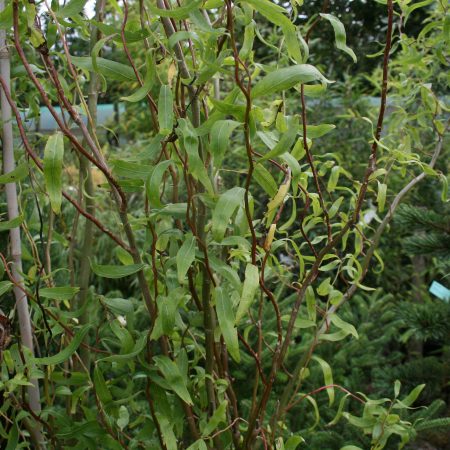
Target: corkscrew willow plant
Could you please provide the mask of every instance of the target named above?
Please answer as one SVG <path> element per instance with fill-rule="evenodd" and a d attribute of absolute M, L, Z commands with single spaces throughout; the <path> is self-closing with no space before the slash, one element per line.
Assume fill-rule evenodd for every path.
<path fill-rule="evenodd" d="M 394 386 L 394 399 L 373 400 L 333 382 L 332 363 L 318 356 L 317 348 L 359 336 L 356 328 L 338 315 L 357 290 L 373 290 L 364 282 L 373 265 L 381 262 L 377 247 L 403 197 L 426 176 L 439 177 L 445 185 L 446 175 L 435 169 L 447 132 L 448 109 L 434 88 L 439 67 L 448 66 L 449 17 L 447 6 L 437 2 L 384 1 L 385 39 L 378 56 L 381 66 L 369 79 L 377 91 L 377 112 L 362 118 L 356 108 L 347 112 L 354 121 L 367 122 L 366 150 L 351 165 L 352 142 L 335 141 L 336 152 L 324 152 L 320 143 L 338 131 L 333 123 L 309 123 L 317 97 L 337 99 L 339 82 L 330 79 L 327 62 L 314 55 L 314 39 L 320 27 L 332 27 L 337 49 L 356 64 L 357 54 L 347 46 L 345 28 L 328 3 L 305 23 L 301 23 L 302 1 L 274 2 L 267 0 L 138 0 L 96 0 L 92 19 L 83 10 L 94 2 L 71 0 L 61 6 L 57 1 L 11 0 L 1 12 L 0 27 L 7 32 L 0 49 L 13 61 L 12 79 L 4 70 L 0 78 L 4 127 L 12 125 L 6 112 L 10 106 L 15 120 L 16 167 L 5 164 L 1 182 L 13 187 L 20 183 L 19 213 L 0 223 L 0 230 L 23 231 L 25 266 L 18 265 L 11 234 L 11 260 L 2 254 L 5 275 L 0 290 L 6 300 L 11 289 L 31 302 L 36 355 L 21 326 L 22 343 L 4 344 L 1 385 L 5 398 L 1 411 L 9 419 L 0 429 L 9 450 L 20 442 L 38 448 L 84 448 L 294 449 L 304 442 L 311 416 L 305 416 L 304 430 L 291 429 L 292 420 L 307 400 L 319 419 L 316 395 L 325 390 L 332 408 L 336 395 L 342 395 L 332 426 L 342 417 L 371 437 L 373 449 L 383 448 L 394 434 L 405 444 L 414 434 L 414 428 L 402 415 L 420 395 L 422 384 L 400 400 L 400 382 Z M 126 132 L 118 138 L 118 147 L 108 144 L 98 123 L 98 101 L 109 95 L 137 114 L 128 120 L 142 127 L 141 139 L 126 141 Z M 401 29 L 415 9 L 429 5 L 435 9 L 418 37 L 410 38 Z M 45 110 L 51 116 L 57 130 L 49 135 L 34 133 L 29 123 Z M 309 393 L 302 390 L 311 365 L 320 365 L 325 382 Z M 23 325 L 29 319 L 19 297 L 4 314 Z M 437 55 L 438 67 L 421 72 L 405 60 L 408 55 L 424 63 Z M 344 411 L 346 399 L 352 400 L 352 412 Z M 375 226 L 368 217 L 382 215 Z"/>

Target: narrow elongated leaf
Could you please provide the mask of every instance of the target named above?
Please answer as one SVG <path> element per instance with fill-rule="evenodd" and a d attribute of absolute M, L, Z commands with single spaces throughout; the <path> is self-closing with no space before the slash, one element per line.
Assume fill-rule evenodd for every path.
<path fill-rule="evenodd" d="M 98 72 L 107 78 L 120 81 L 136 81 L 136 77 L 134 71 L 130 66 L 100 57 L 95 59 L 98 68 Z M 72 61 L 75 66 L 91 72 L 95 71 L 91 57 L 79 57 L 71 56 Z"/>
<path fill-rule="evenodd" d="M 331 172 L 329 180 L 327 186 L 327 190 L 332 193 L 335 189 L 337 185 L 339 179 L 340 171 L 340 167 L 338 166 L 334 166 L 331 170 Z"/>
<path fill-rule="evenodd" d="M 212 232 L 214 240 L 220 242 L 223 238 L 230 219 L 238 207 L 243 201 L 245 193 L 245 189 L 238 187 L 234 187 L 221 195 L 212 215 Z"/>
<path fill-rule="evenodd" d="M 120 430 L 122 430 L 128 425 L 129 421 L 129 413 L 127 409 L 124 405 L 121 405 L 119 409 L 119 417 L 117 421 L 117 424 Z"/>
<path fill-rule="evenodd" d="M 321 334 L 318 339 L 325 341 L 336 342 L 340 341 L 344 339 L 348 336 L 347 332 L 343 330 L 339 330 L 338 332 L 326 334 Z"/>
<path fill-rule="evenodd" d="M 121 97 L 121 100 L 132 102 L 138 102 L 146 97 L 146 96 L 154 84 L 156 76 L 155 65 L 153 58 L 152 52 L 147 52 L 146 61 L 146 73 L 145 78 L 143 84 L 137 91 L 130 95 L 125 97 Z"/>
<path fill-rule="evenodd" d="M 154 167 L 146 182 L 146 190 L 149 201 L 151 207 L 162 208 L 163 206 L 160 200 L 160 191 L 161 183 L 164 173 L 172 162 L 171 160 L 166 160 L 161 162 L 155 167 Z"/>
<path fill-rule="evenodd" d="M 13 285 L 14 284 L 8 281 L 1 281 L 0 284 L 0 296 L 7 292 L 12 288 Z"/>
<path fill-rule="evenodd" d="M 11 220 L 7 221 L 0 221 L 0 231 L 4 231 L 19 227 L 25 218 L 21 215 L 20 215 L 15 218 Z"/>
<path fill-rule="evenodd" d="M 331 207 L 329 208 L 328 213 L 330 219 L 334 217 L 339 210 L 340 206 L 344 199 L 345 198 L 341 196 L 334 202 L 333 203 Z"/>
<path fill-rule="evenodd" d="M 231 298 L 225 295 L 221 287 L 217 286 L 214 291 L 215 295 L 216 309 L 220 329 L 229 352 L 232 357 L 236 362 L 240 362 L 239 346 L 237 330 L 235 326 L 235 319 L 232 307 Z"/>
<path fill-rule="evenodd" d="M 228 403 L 227 400 L 223 400 L 214 412 L 210 419 L 206 425 L 202 432 L 202 436 L 205 437 L 209 435 L 217 428 L 220 423 L 226 423 L 226 408 Z"/>
<path fill-rule="evenodd" d="M 308 64 L 301 64 L 275 70 L 267 75 L 258 82 L 251 91 L 253 99 L 261 96 L 270 94 L 291 88 L 300 83 L 308 83 L 314 81 L 320 81 L 323 83 L 331 83 L 319 71 L 316 67 Z"/>
<path fill-rule="evenodd" d="M 61 364 L 73 355 L 78 348 L 91 327 L 91 325 L 85 325 L 77 331 L 70 342 L 65 348 L 55 355 L 49 357 L 39 358 L 33 358 L 33 362 L 37 365 L 54 365 Z"/>
<path fill-rule="evenodd" d="M 331 407 L 334 402 L 335 394 L 334 387 L 330 386 L 334 384 L 333 380 L 332 371 L 330 365 L 324 360 L 319 357 L 314 355 L 312 359 L 319 363 L 320 367 L 321 367 L 324 379 L 324 384 L 331 387 L 327 389 L 326 389 L 329 399 L 329 407 L 330 405 Z"/>
<path fill-rule="evenodd" d="M 28 166 L 26 163 L 21 163 L 23 164 L 18 165 L 15 169 L 10 172 L 0 175 L 0 184 L 3 184 L 17 182 L 23 179 L 27 176 L 28 176 L 29 171 Z"/>
<path fill-rule="evenodd" d="M 13 26 L 12 2 L 9 2 L 5 7 L 0 13 L 0 29 L 8 29 Z M 11 70 L 11 74 L 13 74 L 13 70 Z"/>
<path fill-rule="evenodd" d="M 68 287 L 63 287 L 43 288 L 39 290 L 40 297 L 53 299 L 60 300 L 69 300 L 75 296 L 80 289 L 79 287 L 72 287 L 66 286 Z"/>
<path fill-rule="evenodd" d="M 200 439 L 196 441 L 185 450 L 207 450 L 208 448 L 204 440 L 202 439 Z M 223 0 L 219 0 L 221 1 Z"/>
<path fill-rule="evenodd" d="M 57 16 L 61 18 L 64 18 L 71 17 L 78 14 L 83 11 L 84 7 L 86 4 L 88 0 L 70 0 L 66 5 L 57 12 Z"/>
<path fill-rule="evenodd" d="M 5 450 L 15 450 L 18 448 L 19 436 L 19 429 L 15 420 L 11 428 L 7 437 L 7 440 Z"/>
<path fill-rule="evenodd" d="M 294 323 L 296 328 L 304 329 L 313 327 L 317 326 L 315 322 L 311 320 L 298 317 L 295 321 Z"/>
<path fill-rule="evenodd" d="M 290 57 L 299 63 L 302 60 L 299 41 L 296 35 L 296 28 L 289 18 L 285 16 L 286 10 L 280 6 L 268 0 L 244 0 L 271 22 L 281 27 L 284 36 L 287 49 Z"/>
<path fill-rule="evenodd" d="M 92 49 L 91 53 L 93 70 L 100 75 L 102 83 L 102 91 L 106 93 L 107 85 L 106 81 L 104 78 L 101 74 L 97 63 L 97 59 L 100 52 L 103 47 L 109 40 L 114 38 L 117 34 L 115 34 L 117 33 L 110 35 L 98 40 L 97 42 Z"/>
<path fill-rule="evenodd" d="M 302 62 L 302 58 L 299 40 L 296 34 L 296 27 L 286 15 L 287 11 L 280 6 L 268 0 L 245 0 L 245 2 L 249 4 L 267 19 L 271 22 L 281 27 L 284 37 L 289 56 L 298 63 Z"/>
<path fill-rule="evenodd" d="M 111 35 L 115 34 L 114 40 L 118 43 L 122 43 L 120 32 L 119 33 L 116 24 L 109 24 L 91 19 L 90 22 L 91 24 L 96 26 L 104 35 Z M 151 32 L 150 30 L 145 30 L 139 29 L 141 30 L 130 31 L 132 30 L 125 30 L 125 39 L 128 44 L 133 43 L 139 42 L 141 43 L 143 39 L 150 36 Z M 111 6 L 117 5 L 119 15 L 122 14 L 122 9 L 118 5 L 115 0 L 111 0 Z"/>
<path fill-rule="evenodd" d="M 141 353 L 145 347 L 147 340 L 147 333 L 145 330 L 141 335 L 134 345 L 133 349 L 130 353 L 113 355 L 100 359 L 96 362 L 105 361 L 117 362 L 122 361 L 129 361 Z"/>
<path fill-rule="evenodd" d="M 286 179 L 280 186 L 276 194 L 269 202 L 267 208 L 267 225 L 269 226 L 272 222 L 276 212 L 279 206 L 283 203 L 285 198 L 289 191 L 291 179 L 289 177 L 287 181 Z"/>
<path fill-rule="evenodd" d="M 409 407 L 415 402 L 425 386 L 425 384 L 421 384 L 417 386 L 403 399 L 404 400 L 399 401 L 400 405 L 405 407 Z"/>
<path fill-rule="evenodd" d="M 292 174 L 292 176 L 294 179 L 293 187 L 294 189 L 294 193 L 296 193 L 297 188 L 295 180 L 298 180 L 301 175 L 302 171 L 301 172 L 301 167 L 296 158 L 290 153 L 285 152 L 280 155 L 280 156 L 288 165 L 291 170 Z"/>
<path fill-rule="evenodd" d="M 175 204 L 172 203 L 168 204 L 162 209 L 157 212 L 158 215 L 170 216 L 176 218 L 185 218 L 187 209 L 187 203 L 177 203 Z"/>
<path fill-rule="evenodd" d="M 91 267 L 93 272 L 97 275 L 101 277 L 113 279 L 122 278 L 136 273 L 144 268 L 145 264 L 133 264 L 124 266 L 108 265 L 99 265 L 91 261 Z"/>
<path fill-rule="evenodd" d="M 320 414 L 318 406 L 316 401 L 313 397 L 309 395 L 305 395 L 306 400 L 308 400 L 313 407 L 314 412 L 315 420 L 313 424 L 309 429 L 309 431 L 312 431 L 318 424 L 320 420 Z M 304 395 L 300 393 L 299 395 Z"/>
<path fill-rule="evenodd" d="M 286 10 L 280 6 L 268 0 L 245 0 L 245 3 L 249 4 L 271 22 L 279 26 L 287 25 L 287 23 L 291 23 L 289 19 L 285 16 Z"/>
<path fill-rule="evenodd" d="M 178 125 L 176 129 L 179 134 L 181 134 L 183 146 L 188 156 L 188 170 L 196 179 L 200 181 L 211 195 L 214 191 L 203 161 L 200 157 L 199 152 L 199 141 L 197 131 L 187 119 L 180 118 L 178 121 Z"/>
<path fill-rule="evenodd" d="M 214 113 L 217 109 L 217 111 L 222 113 L 231 115 L 238 119 L 239 122 L 244 120 L 245 111 L 246 107 L 242 104 L 237 104 L 231 101 L 223 100 L 217 100 L 212 97 L 209 99 L 214 106 Z"/>
<path fill-rule="evenodd" d="M 143 180 L 147 178 L 152 172 L 155 169 L 150 165 L 139 163 L 132 162 L 124 160 L 116 160 L 112 161 L 113 171 L 117 176 L 122 177 L 129 178 L 135 180 Z"/>
<path fill-rule="evenodd" d="M 336 128 L 336 126 L 332 124 L 322 124 L 320 125 L 308 125 L 307 128 L 307 137 L 311 139 L 317 138 L 321 137 L 330 132 Z"/>
<path fill-rule="evenodd" d="M 187 380 L 183 378 L 183 377 L 176 363 L 166 356 L 155 356 L 153 360 L 156 366 L 159 370 L 171 388 L 185 403 L 189 404 L 193 404 L 191 397 L 187 388 Z"/>
<path fill-rule="evenodd" d="M 106 384 L 103 374 L 98 365 L 96 365 L 94 369 L 94 375 L 93 379 L 96 393 L 100 400 L 103 404 L 107 404 L 112 401 L 112 396 Z"/>
<path fill-rule="evenodd" d="M 285 450 L 296 450 L 298 446 L 300 443 L 304 443 L 306 441 L 300 436 L 294 436 L 296 435 L 292 436 L 286 441 L 285 446 Z"/>
<path fill-rule="evenodd" d="M 153 85 L 153 79 L 149 77 L 146 77 L 142 86 L 132 94 L 128 96 L 122 97 L 121 96 L 121 100 L 133 103 L 138 102 L 145 98 L 152 87 Z"/>
<path fill-rule="evenodd" d="M 274 146 L 272 150 L 271 150 L 260 159 L 260 161 L 267 160 L 273 158 L 282 154 L 290 151 L 290 149 L 294 143 L 298 130 L 298 123 L 292 121 L 289 123 L 289 127 L 286 132 L 282 134 L 281 138 L 278 143 Z"/>
<path fill-rule="evenodd" d="M 229 146 L 229 139 L 233 130 L 239 126 L 240 122 L 235 121 L 231 120 L 219 120 L 215 122 L 211 129 L 210 136 L 211 136 L 210 151 L 214 158 L 214 165 L 216 168 L 220 167 L 225 153 L 225 149 Z"/>
<path fill-rule="evenodd" d="M 301 53 L 299 40 L 297 36 L 297 30 L 294 24 L 292 24 L 289 20 L 289 24 L 290 25 L 286 24 L 281 27 L 285 40 L 286 47 L 289 55 L 296 63 L 301 63 L 306 61 L 306 58 L 302 58 L 302 54 Z"/>
<path fill-rule="evenodd" d="M 175 326 L 176 313 L 180 297 L 182 296 L 184 291 L 181 287 L 180 289 L 176 289 L 170 292 L 168 296 L 166 297 L 161 296 L 158 300 L 158 311 L 161 317 L 161 322 L 162 330 L 165 335 L 169 335 L 173 332 L 174 324 Z"/>
<path fill-rule="evenodd" d="M 353 335 L 357 340 L 359 337 L 356 328 L 351 324 L 343 320 L 335 314 L 332 314 L 330 317 L 331 322 L 337 327 L 339 328 L 348 334 L 349 334 Z"/>
<path fill-rule="evenodd" d="M 180 284 L 183 284 L 186 280 L 185 281 L 186 274 L 189 269 L 195 258 L 196 238 L 192 234 L 188 234 L 183 244 L 178 252 L 176 257 L 177 269 L 178 280 Z"/>
<path fill-rule="evenodd" d="M 241 292 L 242 286 L 241 280 L 235 270 L 230 267 L 230 266 L 220 259 L 216 258 L 212 256 L 210 259 L 210 264 L 213 270 L 215 271 L 222 277 L 228 281 L 233 289 L 237 292 Z"/>
<path fill-rule="evenodd" d="M 317 289 L 317 293 L 322 296 L 324 296 L 328 295 L 332 288 L 331 283 L 330 285 L 331 278 L 327 277 L 329 278 L 324 279 L 318 287 Z"/>
<path fill-rule="evenodd" d="M 377 179 L 378 185 L 377 199 L 378 207 L 378 211 L 381 212 L 384 210 L 386 200 L 387 186 L 385 183 L 380 183 Z"/>
<path fill-rule="evenodd" d="M 240 320 L 244 317 L 251 305 L 254 299 L 254 297 L 259 286 L 259 275 L 257 266 L 251 264 L 247 264 L 245 272 L 245 278 L 241 297 L 237 311 L 236 316 L 236 324 L 239 324 Z"/>
<path fill-rule="evenodd" d="M 357 58 L 353 50 L 346 45 L 346 34 L 344 26 L 340 20 L 336 17 L 330 14 L 321 13 L 320 16 L 330 22 L 334 30 L 336 43 L 336 47 L 340 50 L 345 51 L 343 52 L 347 53 L 353 60 L 355 64 L 357 62 Z"/>
<path fill-rule="evenodd" d="M 253 20 L 251 23 L 245 26 L 244 36 L 244 40 L 241 48 L 239 52 L 239 56 L 242 61 L 246 60 L 250 56 L 252 49 L 254 41 L 255 32 L 255 28 L 256 24 Z"/>
<path fill-rule="evenodd" d="M 166 416 L 156 412 L 164 443 L 167 449 L 168 450 L 177 450 L 178 448 L 177 439 L 175 434 L 173 430 L 174 425 Z"/>
<path fill-rule="evenodd" d="M 64 150 L 63 133 L 58 132 L 48 138 L 44 152 L 44 175 L 45 183 L 52 209 L 55 214 L 59 214 L 61 206 L 62 196 L 62 173 Z"/>
<path fill-rule="evenodd" d="M 261 164 L 257 164 L 254 169 L 253 177 L 255 180 L 270 197 L 275 197 L 278 187 L 274 179 L 268 170 Z"/>
<path fill-rule="evenodd" d="M 346 394 L 346 395 L 342 397 L 339 403 L 338 409 L 335 416 L 332 421 L 328 423 L 328 426 L 331 426 L 337 424 L 342 416 L 345 404 L 347 399 L 350 395 L 351 394 Z"/>
<path fill-rule="evenodd" d="M 170 36 L 169 41 L 169 47 L 172 48 L 180 41 L 185 41 L 192 40 L 198 48 L 202 54 L 204 49 L 203 42 L 198 34 L 192 31 L 186 31 L 184 30 L 176 32 Z"/>
<path fill-rule="evenodd" d="M 308 316 L 310 320 L 315 322 L 316 320 L 316 301 L 313 287 L 312 286 L 308 286 L 306 290 L 306 304 L 307 308 Z"/>
<path fill-rule="evenodd" d="M 173 122 L 174 118 L 173 109 L 173 97 L 172 92 L 170 87 L 166 85 L 162 85 L 160 89 L 158 104 L 158 119 L 160 127 L 160 133 L 165 136 L 169 135 L 173 128 Z"/>
<path fill-rule="evenodd" d="M 109 298 L 103 297 L 101 300 L 111 311 L 117 314 L 128 314 L 133 313 L 134 309 L 132 301 L 128 299 L 116 298 Z"/>
<path fill-rule="evenodd" d="M 61 430 L 54 435 L 58 438 L 71 438 L 78 437 L 84 433 L 92 435 L 101 435 L 101 429 L 97 420 L 88 420 L 90 421 L 80 423 L 82 424 L 75 427 L 72 423 L 70 427 L 62 427 L 58 429 Z M 80 388 L 79 395 L 80 395 L 88 390 L 89 386 Z"/>
<path fill-rule="evenodd" d="M 170 17 L 178 20 L 187 18 L 191 12 L 198 8 L 204 0 L 191 0 L 186 6 L 170 9 L 161 9 L 156 7 L 148 1 L 147 6 L 151 13 L 160 17 Z"/>

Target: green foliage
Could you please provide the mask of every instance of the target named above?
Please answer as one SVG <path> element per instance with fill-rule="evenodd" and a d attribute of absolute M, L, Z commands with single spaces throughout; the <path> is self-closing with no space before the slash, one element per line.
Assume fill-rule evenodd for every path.
<path fill-rule="evenodd" d="M 156 2 L 97 2 L 94 19 L 85 17 L 86 0 L 72 0 L 62 7 L 55 0 L 43 15 L 26 1 L 16 0 L 1 13 L 0 25 L 13 45 L 12 104 L 23 110 L 27 119 L 39 119 L 41 101 L 51 113 L 53 104 L 64 110 L 63 122 L 50 137 L 20 126 L 15 128 L 17 169 L 0 176 L 0 184 L 19 184 L 20 217 L 0 222 L 2 319 L 0 388 L 5 399 L 0 410 L 9 420 L 0 425 L 0 438 L 7 448 L 40 448 L 33 428 L 43 435 L 47 448 L 278 449 L 315 449 L 396 448 L 448 426 L 444 388 L 448 380 L 449 306 L 428 298 L 424 286 L 438 273 L 449 254 L 445 158 L 448 154 L 448 107 L 443 96 L 448 85 L 448 7 L 440 2 L 366 4 L 363 24 L 369 11 L 377 25 L 365 27 L 342 12 L 341 7 L 265 0 Z M 35 343 L 34 353 L 18 340 L 20 328 L 15 312 L 13 256 L 7 261 L 8 231 L 22 227 L 24 289 L 31 304 Z M 113 146 L 97 123 L 99 102 L 122 99 L 126 112 L 108 126 L 117 139 Z M 367 44 L 361 32 L 383 43 L 373 50 L 373 71 L 365 59 Z M 33 382 L 39 386 L 42 410 L 35 409 L 26 394 Z M 334 45 L 338 48 L 337 68 L 354 60 L 355 77 L 333 68 Z M 409 192 L 426 177 L 427 196 Z M 431 263 L 419 274 L 417 255 Z M 6 339 L 6 316 L 12 322 L 12 339 Z M 361 17 L 360 5 L 348 4 L 356 19 Z M 397 209 L 406 194 L 409 206 Z M 360 43 L 352 33 L 358 26 Z M 417 28 L 417 17 L 427 19 Z"/>

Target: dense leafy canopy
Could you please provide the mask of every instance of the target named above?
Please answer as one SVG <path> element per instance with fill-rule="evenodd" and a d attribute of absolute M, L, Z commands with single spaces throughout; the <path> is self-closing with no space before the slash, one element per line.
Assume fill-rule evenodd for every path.
<path fill-rule="evenodd" d="M 1 77 L 4 173 L 0 175 L 1 201 L 9 210 L 0 220 L 0 296 L 1 411 L 0 438 L 7 448 L 96 448 L 227 449 L 365 449 L 400 448 L 422 437 L 443 446 L 449 443 L 436 437 L 450 422 L 444 411 L 450 398 L 441 391 L 448 379 L 449 303 L 430 296 L 426 288 L 433 280 L 448 285 L 449 256 L 448 159 L 450 10 L 440 1 L 275 1 L 267 0 L 101 1 L 71 0 L 64 3 L 11 0 L 0 12 Z M 114 103 L 115 115 L 105 121 L 99 108 L 102 103 Z M 51 116 L 52 130 L 39 128 L 45 113 Z"/>

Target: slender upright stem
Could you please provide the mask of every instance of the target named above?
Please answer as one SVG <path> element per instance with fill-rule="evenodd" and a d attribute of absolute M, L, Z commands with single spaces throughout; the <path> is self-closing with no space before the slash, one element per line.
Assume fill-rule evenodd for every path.
<path fill-rule="evenodd" d="M 82 249 L 80 257 L 79 276 L 79 284 L 80 290 L 78 298 L 78 305 L 84 312 L 81 318 L 83 324 L 89 322 L 89 309 L 84 307 L 88 299 L 90 275 L 91 277 L 90 259 L 93 249 L 93 223 L 86 219 L 83 232 L 83 240 Z M 81 179 L 80 185 L 84 187 L 84 201 L 86 210 L 90 215 L 95 215 L 94 184 L 92 178 L 92 172 L 90 162 L 86 159 L 80 156 L 80 171 L 79 175 Z M 88 99 L 88 108 L 91 119 L 90 128 L 90 133 L 95 133 L 95 129 L 97 118 L 97 111 L 98 89 L 99 80 L 97 72 L 91 71 L 90 76 Z M 103 14 L 104 0 L 96 0 L 95 15 L 96 21 L 101 22 Z M 96 25 L 91 25 L 91 29 L 90 48 L 92 49 L 98 41 L 98 31 Z M 83 347 L 80 355 L 84 365 L 89 369 L 90 365 L 90 354 L 89 350 Z"/>
<path fill-rule="evenodd" d="M 213 379 L 214 357 L 214 334 L 215 316 L 213 307 L 211 305 L 211 282 L 207 272 L 206 261 L 202 268 L 202 304 L 204 317 L 206 362 L 205 367 L 206 373 L 210 376 L 206 379 L 208 402 L 211 415 L 215 409 L 216 403 Z M 197 94 L 195 89 L 190 83 L 187 87 L 189 94 L 192 113 L 192 124 L 196 129 L 200 124 L 200 106 Z M 196 227 L 199 240 L 204 243 L 205 241 L 206 207 L 200 199 L 198 205 L 198 211 Z M 185 60 L 181 46 L 178 42 L 175 46 L 175 53 L 180 74 L 183 79 L 187 80 L 192 78 Z M 172 22 L 168 18 L 162 17 L 161 19 L 166 35 L 170 38 L 175 32 Z M 204 162 L 206 153 L 200 144 L 199 154 Z M 157 0 L 157 6 L 162 9 L 167 9 L 163 0 Z M 203 193 L 203 188 L 200 183 L 197 188 L 198 193 Z"/>
<path fill-rule="evenodd" d="M 16 283 L 14 291 L 22 345 L 28 349 L 34 355 L 33 342 L 33 333 L 27 295 L 25 294 L 23 277 L 20 226 L 10 229 L 9 233 L 11 258 L 13 263 L 11 272 Z M 15 167 L 13 144 L 12 111 L 3 88 L 0 92 L 3 132 L 2 138 L 3 150 L 3 169 L 5 174 L 13 171 Z M 10 90 L 10 57 L 6 41 L 6 33 L 5 29 L 0 29 L 0 74 L 6 84 L 6 89 Z M 18 197 L 16 183 L 7 183 L 5 187 L 8 213 L 8 219 L 12 220 L 19 217 Z M 27 389 L 29 406 L 34 413 L 39 414 L 41 409 L 39 386 L 37 379 L 33 378 L 29 380 L 31 384 Z M 44 448 L 44 442 L 40 429 L 40 425 L 36 422 L 35 444 L 37 448 Z M 0 13 L 5 9 L 4 0 L 0 0 Z"/>

